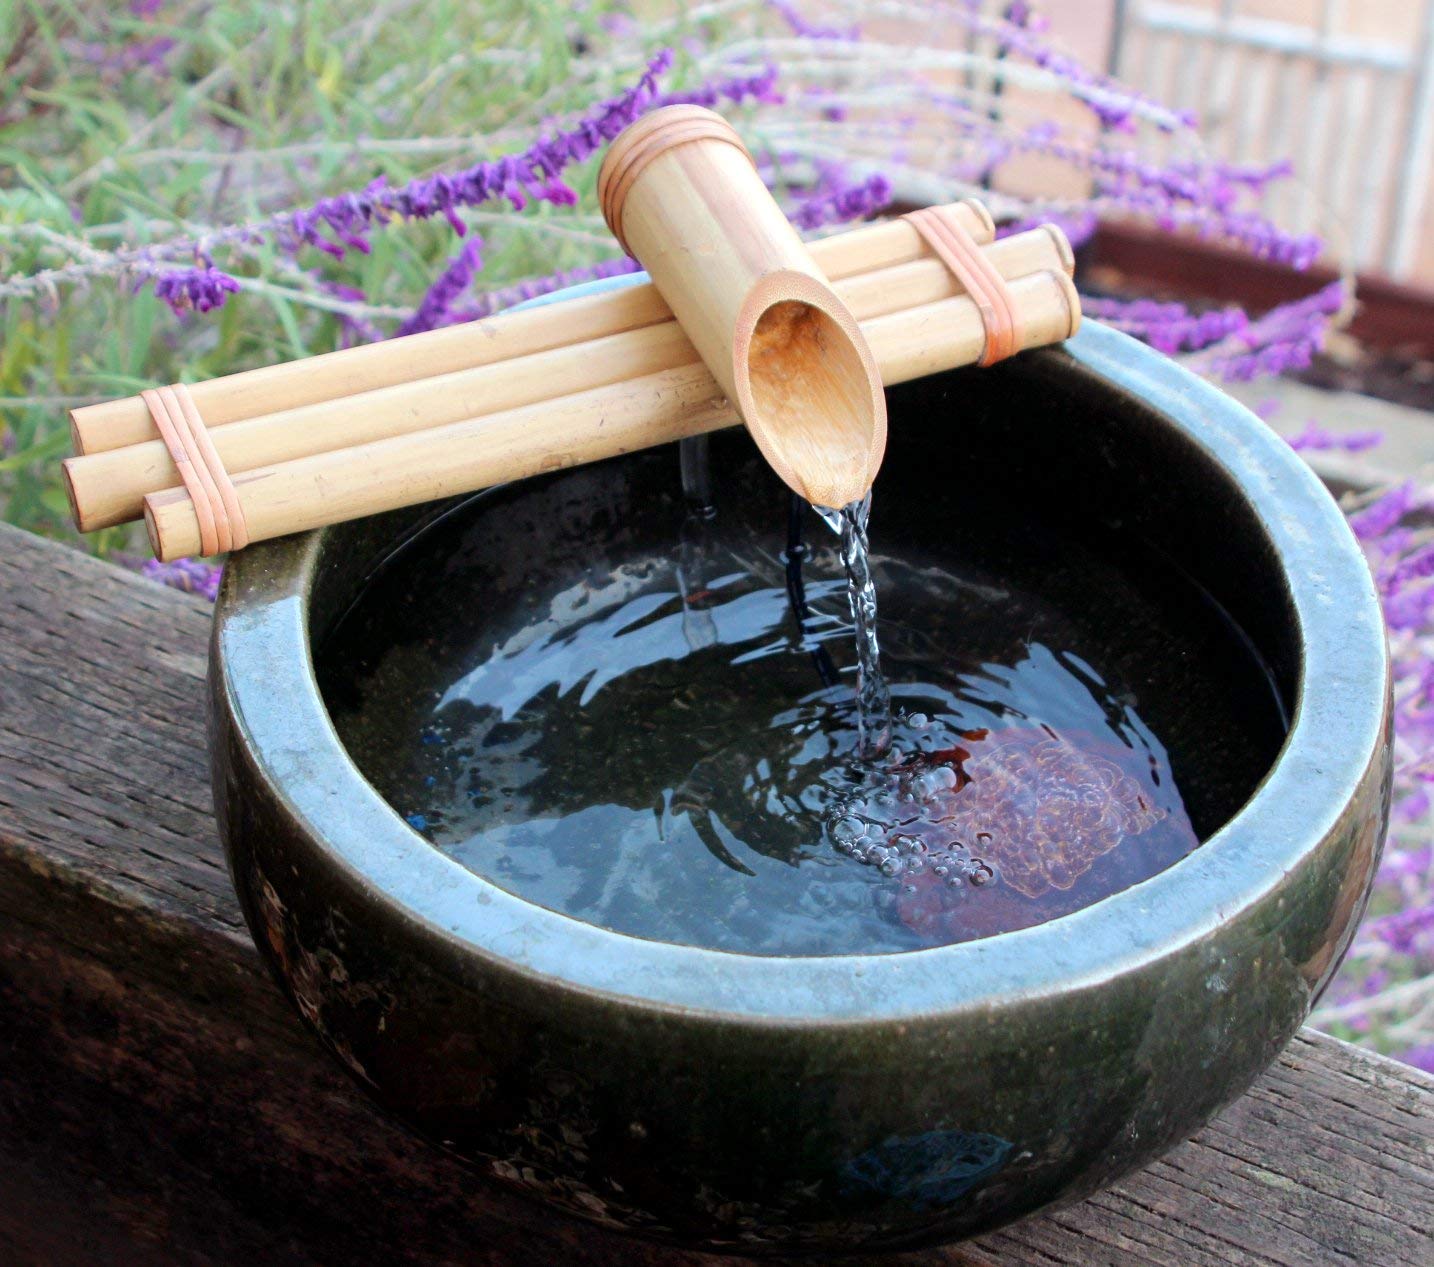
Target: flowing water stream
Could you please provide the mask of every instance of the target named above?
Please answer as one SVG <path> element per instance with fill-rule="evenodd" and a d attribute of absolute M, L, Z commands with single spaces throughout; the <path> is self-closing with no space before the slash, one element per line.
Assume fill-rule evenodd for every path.
<path fill-rule="evenodd" d="M 838 510 L 815 508 L 823 520 L 840 537 L 842 562 L 847 577 L 848 600 L 853 622 L 857 668 L 858 757 L 868 760 L 878 760 L 887 754 L 892 742 L 892 709 L 890 692 L 882 671 L 877 625 L 877 593 L 871 571 L 868 529 L 872 497 L 870 490 L 864 499 Z"/>

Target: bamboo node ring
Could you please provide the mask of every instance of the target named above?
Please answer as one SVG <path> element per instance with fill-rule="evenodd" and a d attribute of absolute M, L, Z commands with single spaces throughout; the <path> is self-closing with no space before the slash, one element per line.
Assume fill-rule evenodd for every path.
<path fill-rule="evenodd" d="M 719 141 L 735 147 L 756 167 L 749 152 L 732 126 L 718 114 L 701 107 L 686 105 L 675 105 L 658 110 L 631 126 L 614 141 L 599 171 L 597 192 L 604 219 L 624 251 L 631 255 L 622 227 L 624 202 L 644 169 L 657 158 L 676 146 L 702 140 Z"/>

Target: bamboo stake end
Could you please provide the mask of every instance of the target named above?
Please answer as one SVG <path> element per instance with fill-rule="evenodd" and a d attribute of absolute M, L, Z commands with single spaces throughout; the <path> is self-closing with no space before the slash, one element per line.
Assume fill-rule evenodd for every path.
<path fill-rule="evenodd" d="M 67 413 L 70 428 L 72 453 L 76 456 L 83 456 L 87 451 L 85 446 L 84 431 L 80 420 L 77 416 L 78 409 L 69 409 Z"/>
<path fill-rule="evenodd" d="M 159 561 L 168 563 L 199 552 L 197 544 L 187 544 L 176 539 L 183 536 L 195 543 L 199 541 L 199 529 L 192 503 L 183 487 L 149 494 L 144 497 L 143 518 L 153 554 Z"/>
<path fill-rule="evenodd" d="M 1066 234 L 1059 226 L 1049 223 L 1044 223 L 1037 227 L 1051 239 L 1055 247 L 1062 271 L 1069 277 L 1073 276 L 1076 264 L 1074 251 Z"/>
<path fill-rule="evenodd" d="M 1072 278 L 1066 272 L 1054 272 L 1050 274 L 1060 289 L 1064 298 L 1068 317 L 1068 327 L 1062 339 L 1072 338 L 1078 331 L 1082 320 L 1081 302 L 1079 294 Z"/>
<path fill-rule="evenodd" d="M 69 504 L 71 516 L 77 530 L 82 533 L 91 531 L 100 526 L 91 522 L 86 515 L 82 513 L 82 502 L 75 486 L 75 478 L 72 465 L 77 459 L 73 457 L 61 460 L 62 483 Z"/>
<path fill-rule="evenodd" d="M 979 219 L 981 226 L 981 233 L 980 240 L 988 242 L 995 236 L 995 224 L 994 219 L 989 209 L 984 202 L 974 198 L 962 199 L 959 205 L 967 208 Z"/>

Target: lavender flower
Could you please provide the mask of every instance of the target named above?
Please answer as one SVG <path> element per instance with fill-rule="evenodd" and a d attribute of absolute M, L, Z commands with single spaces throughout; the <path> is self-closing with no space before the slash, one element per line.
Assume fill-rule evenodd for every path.
<path fill-rule="evenodd" d="M 1310 419 L 1300 433 L 1288 438 L 1288 443 L 1297 451 L 1319 451 L 1338 450 L 1350 453 L 1359 453 L 1376 447 L 1383 441 L 1383 433 L 1376 431 L 1337 435 L 1320 426 L 1315 420 Z"/>
<path fill-rule="evenodd" d="M 1356 536 L 1365 542 L 1374 543 L 1387 536 L 1403 518 L 1419 507 L 1419 501 L 1414 483 L 1410 481 L 1386 491 L 1369 507 L 1351 516 L 1349 522 Z"/>
<path fill-rule="evenodd" d="M 1063 230 L 1072 248 L 1078 248 L 1090 241 L 1098 229 L 1099 221 L 1095 213 L 1088 208 L 1047 208 L 1038 213 L 998 226 L 997 237 L 1004 237 L 1038 227 L 1043 224 L 1052 224 Z"/>
<path fill-rule="evenodd" d="M 9 295 L 53 294 L 60 283 L 72 283 L 101 272 L 128 271 L 142 283 L 151 282 L 172 308 L 208 311 L 221 305 L 240 284 L 210 262 L 210 251 L 222 245 L 252 245 L 271 238 L 291 253 L 309 245 L 340 258 L 350 250 L 369 252 L 368 233 L 396 219 L 425 219 L 442 214 L 460 236 L 467 236 L 459 211 L 503 197 L 518 211 L 532 199 L 572 206 L 577 194 L 559 179 L 563 170 L 590 157 L 653 104 L 659 79 L 672 63 L 671 50 L 664 50 L 650 60 L 635 86 L 593 108 L 565 130 L 542 138 L 520 153 L 480 163 L 456 173 L 439 173 L 395 187 L 380 178 L 361 190 L 323 199 L 313 205 L 250 224 L 233 226 L 210 233 L 203 242 L 183 241 L 106 253 L 91 252 L 93 258 L 5 283 Z M 198 258 L 199 266 L 177 261 Z"/>
<path fill-rule="evenodd" d="M 483 240 L 476 236 L 465 243 L 430 287 L 412 316 L 402 323 L 396 333 L 401 336 L 428 330 L 447 323 L 450 310 L 457 299 L 471 284 L 474 277 L 482 267 Z"/>
<path fill-rule="evenodd" d="M 775 66 L 769 66 L 763 71 L 754 75 L 737 77 L 712 82 L 690 91 L 664 94 L 653 102 L 653 108 L 676 104 L 692 104 L 713 108 L 724 102 L 740 105 L 750 102 L 766 104 L 783 104 L 785 97 L 775 86 L 780 73 Z"/>
<path fill-rule="evenodd" d="M 1229 339 L 1214 346 L 1192 360 L 1192 365 L 1207 374 L 1230 381 L 1247 381 L 1266 374 L 1278 374 L 1307 367 L 1322 344 L 1329 319 L 1343 308 L 1346 298 L 1344 283 L 1336 281 L 1309 296 L 1276 307 Z"/>
<path fill-rule="evenodd" d="M 826 225 L 844 223 L 867 218 L 889 205 L 892 200 L 892 188 L 889 180 L 878 172 L 849 183 L 839 177 L 824 182 L 821 190 L 806 199 L 790 211 L 790 219 L 799 229 L 810 230 Z"/>
<path fill-rule="evenodd" d="M 207 563 L 199 559 L 182 558 L 166 563 L 153 559 L 147 560 L 140 565 L 141 574 L 164 585 L 203 597 L 212 602 L 216 599 L 222 572 L 221 565 Z"/>
<path fill-rule="evenodd" d="M 1430 1073 L 1434 1073 L 1434 1044 L 1422 1044 L 1415 1047 L 1409 1048 L 1399 1054 L 1399 1058 L 1407 1063 Z"/>
<path fill-rule="evenodd" d="M 588 281 L 627 274 L 638 271 L 639 265 L 629 257 L 617 257 L 593 264 L 556 272 L 552 274 L 488 292 L 483 295 L 479 304 L 451 314 L 453 323 L 481 318 L 522 302 Z"/>
<path fill-rule="evenodd" d="M 293 249 L 304 243 L 340 256 L 348 249 L 369 250 L 365 235 L 375 226 L 396 217 L 421 220 L 442 214 L 461 237 L 468 230 L 458 214 L 461 208 L 477 206 L 497 198 L 506 198 L 515 210 L 522 210 L 534 198 L 564 205 L 575 203 L 576 196 L 558 177 L 569 165 L 586 160 L 642 114 L 656 98 L 657 80 L 671 65 L 672 50 L 664 50 L 651 60 L 636 86 L 593 109 L 571 129 L 539 140 L 522 153 L 480 163 L 458 173 L 439 173 L 395 188 L 378 179 L 359 193 L 339 195 L 292 214 L 280 229 Z"/>
<path fill-rule="evenodd" d="M 1249 321 L 1242 309 L 1231 307 L 1195 313 L 1183 303 L 1105 298 L 1082 298 L 1082 310 L 1086 315 L 1101 320 L 1146 341 L 1159 350 L 1171 355 L 1183 350 L 1196 350 L 1207 347 L 1247 328 Z"/>
<path fill-rule="evenodd" d="M 1386 915 L 1369 918 L 1360 930 L 1360 939 L 1378 941 L 1394 953 L 1402 955 L 1416 955 L 1426 952 L 1434 952 L 1434 905 L 1412 907 Z"/>
<path fill-rule="evenodd" d="M 989 37 L 1003 53 L 1014 54 L 1056 76 L 1069 85 L 1075 95 L 1096 117 L 1103 127 L 1118 131 L 1130 130 L 1137 109 L 1152 118 L 1161 129 L 1167 131 L 1195 127 L 1196 119 L 1192 113 L 1169 110 L 1108 76 L 1093 72 L 1077 59 L 1040 41 L 1037 37 L 1043 29 L 1043 23 L 1034 19 L 1027 6 L 1021 5 L 1004 20 L 986 17 L 975 0 L 965 3 L 931 5 L 977 35 Z"/>
<path fill-rule="evenodd" d="M 809 22 L 795 5 L 784 0 L 768 0 L 768 6 L 783 19 L 794 34 L 803 38 L 818 40 L 832 40 L 854 42 L 861 38 L 859 26 L 840 27 L 826 26 Z"/>
<path fill-rule="evenodd" d="M 153 272 L 155 293 L 177 313 L 190 309 L 203 313 L 222 306 L 228 295 L 240 290 L 240 282 L 231 276 L 207 264 L 193 267 L 185 267 Z"/>

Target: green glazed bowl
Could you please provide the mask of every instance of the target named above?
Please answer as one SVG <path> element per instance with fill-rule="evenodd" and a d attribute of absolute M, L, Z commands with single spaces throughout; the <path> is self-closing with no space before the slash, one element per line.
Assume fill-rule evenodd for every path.
<path fill-rule="evenodd" d="M 1269 663 L 1293 720 L 1285 746 L 1244 807 L 1196 852 L 1149 880 L 1052 923 L 985 940 L 891 955 L 767 958 L 642 940 L 577 921 L 508 894 L 435 850 L 374 792 L 340 744 L 317 688 L 311 653 L 376 568 L 442 508 L 418 508 L 253 547 L 230 562 L 217 607 L 211 664 L 213 773 L 217 808 L 235 883 L 256 942 L 316 1036 L 376 1099 L 428 1138 L 472 1161 L 479 1172 L 588 1220 L 685 1245 L 744 1252 L 831 1253 L 932 1244 L 982 1232 L 1055 1201 L 1072 1201 L 1170 1149 L 1241 1093 L 1291 1038 L 1334 971 L 1363 910 L 1386 828 L 1391 767 L 1389 685 L 1384 629 L 1370 574 L 1340 511 L 1300 458 L 1242 407 L 1157 353 L 1091 322 L 1070 343 L 993 367 L 934 376 L 890 392 L 891 451 L 877 487 L 922 468 L 921 436 L 939 432 L 969 470 L 1003 470 L 1040 504 L 1141 534 L 1192 574 L 1231 613 Z M 592 481 L 589 467 L 542 478 Z"/>

